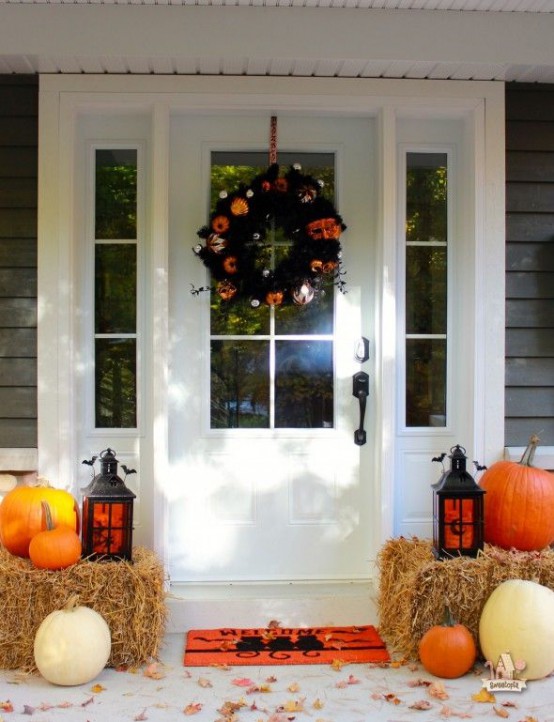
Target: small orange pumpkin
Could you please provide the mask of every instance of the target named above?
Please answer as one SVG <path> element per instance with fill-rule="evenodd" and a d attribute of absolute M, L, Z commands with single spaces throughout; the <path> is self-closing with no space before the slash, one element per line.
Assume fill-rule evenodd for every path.
<path fill-rule="evenodd" d="M 222 265 L 225 272 L 230 275 L 235 275 L 238 271 L 238 258 L 234 255 L 229 255 L 224 258 Z"/>
<path fill-rule="evenodd" d="M 424 668 L 431 674 L 438 677 L 449 679 L 461 677 L 471 669 L 477 657 L 477 649 L 475 641 L 471 633 L 467 627 L 454 621 L 449 609 L 445 609 L 445 619 L 442 625 L 436 625 L 432 627 L 424 634 L 419 643 L 418 651 L 420 660 Z"/>
<path fill-rule="evenodd" d="M 51 487 L 47 482 L 40 480 L 38 486 L 18 486 L 7 494 L 0 505 L 0 540 L 6 549 L 15 556 L 29 557 L 29 545 L 33 537 L 45 528 L 45 522 L 43 510 L 41 505 L 42 501 L 47 501 L 50 506 L 54 525 L 64 524 L 78 532 L 80 524 L 79 509 L 75 498 L 67 491 Z"/>
<path fill-rule="evenodd" d="M 273 306 L 277 306 L 282 304 L 284 299 L 284 294 L 282 290 L 276 290 L 274 291 L 269 291 L 266 293 L 265 300 L 268 305 Z"/>
<path fill-rule="evenodd" d="M 82 548 L 80 537 L 72 527 L 62 525 L 54 526 L 49 504 L 43 500 L 42 505 L 45 518 L 46 529 L 34 536 L 29 545 L 29 556 L 34 566 L 40 569 L 57 570 L 66 568 L 74 564 L 81 558 Z"/>
<path fill-rule="evenodd" d="M 532 463 L 539 440 L 537 436 L 533 435 L 520 461 L 497 461 L 483 475 L 480 480 L 480 486 L 486 491 L 484 536 L 486 542 L 507 549 L 513 548 L 523 551 L 539 551 L 551 544 L 554 540 L 554 474 L 543 469 L 532 467 Z"/>

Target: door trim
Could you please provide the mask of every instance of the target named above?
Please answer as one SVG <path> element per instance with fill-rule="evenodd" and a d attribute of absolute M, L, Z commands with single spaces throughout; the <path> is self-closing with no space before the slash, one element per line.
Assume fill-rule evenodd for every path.
<path fill-rule="evenodd" d="M 77 392 L 77 350 L 72 343 L 78 322 L 75 281 L 78 276 L 74 240 L 79 221 L 74 196 L 76 167 L 73 152 L 80 120 L 88 115 L 118 113 L 131 110 L 149 119 L 150 131 L 148 139 L 151 179 L 149 213 L 152 242 L 151 284 L 154 307 L 151 347 L 153 356 L 152 416 L 141 474 L 152 482 L 144 497 L 152 518 L 142 540 L 165 558 L 168 498 L 164 483 L 167 472 L 168 225 L 167 216 L 169 121 L 171 113 L 232 113 L 255 112 L 293 114 L 325 113 L 377 117 L 379 133 L 378 223 L 381 233 L 374 282 L 376 298 L 376 411 L 380 417 L 378 446 L 380 450 L 369 471 L 375 477 L 374 502 L 381 510 L 380 525 L 374 532 L 382 543 L 392 533 L 394 462 L 394 323 L 381 324 L 381 318 L 394 319 L 396 219 L 396 119 L 403 117 L 456 117 L 464 120 L 473 184 L 468 201 L 474 216 L 472 239 L 476 273 L 468 282 L 474 302 L 469 308 L 472 336 L 468 340 L 468 357 L 475 357 L 473 399 L 474 453 L 489 463 L 502 456 L 504 413 L 504 84 L 487 82 L 233 77 L 233 93 L 229 93 L 229 78 L 190 77 L 44 76 L 40 78 L 39 147 L 39 302 L 38 345 L 39 473 L 77 492 L 79 462 L 75 445 L 75 396 Z"/>

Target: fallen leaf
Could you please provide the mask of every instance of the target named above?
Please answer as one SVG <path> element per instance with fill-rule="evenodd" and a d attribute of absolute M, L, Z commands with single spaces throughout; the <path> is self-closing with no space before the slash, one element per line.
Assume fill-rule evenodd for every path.
<path fill-rule="evenodd" d="M 271 620 L 268 624 L 268 628 L 271 629 L 276 629 L 281 627 L 281 622 L 277 620 Z"/>
<path fill-rule="evenodd" d="M 428 700 L 420 700 L 410 705 L 409 706 L 410 709 L 419 710 L 427 710 L 431 709 L 432 705 L 431 704 Z"/>
<path fill-rule="evenodd" d="M 413 680 L 408 681 L 408 686 L 411 687 L 418 687 L 423 686 L 428 687 L 433 683 L 429 680 L 427 680 L 422 678 L 418 678 Z"/>
<path fill-rule="evenodd" d="M 34 714 L 36 708 L 33 707 L 29 705 L 24 705 L 23 710 L 23 714 L 30 715 Z"/>
<path fill-rule="evenodd" d="M 229 717 L 233 715 L 237 711 L 242 708 L 246 706 L 246 701 L 241 697 L 237 702 L 229 701 L 225 701 L 221 708 L 217 710 L 225 717 Z"/>
<path fill-rule="evenodd" d="M 133 718 L 135 722 L 141 722 L 148 719 L 147 715 L 146 714 L 146 707 L 143 711 Z"/>
<path fill-rule="evenodd" d="M 295 693 L 299 691 L 300 689 L 300 685 L 296 682 L 289 684 L 288 688 L 287 688 L 290 693 Z"/>
<path fill-rule="evenodd" d="M 268 693 L 272 691 L 271 686 L 268 684 L 263 684 L 261 685 L 254 685 L 247 690 L 247 694 L 264 693 Z"/>
<path fill-rule="evenodd" d="M 509 713 L 504 709 L 500 706 L 493 706 L 493 709 L 497 716 L 501 717 L 502 718 L 507 718 L 509 717 Z"/>
<path fill-rule="evenodd" d="M 273 675 L 267 677 L 265 681 L 268 683 L 275 683 L 277 682 L 277 678 Z"/>
<path fill-rule="evenodd" d="M 4 702 L 0 702 L 0 710 L 7 712 L 12 712 L 14 711 L 13 704 L 8 700 Z"/>
<path fill-rule="evenodd" d="M 501 705 L 504 707 L 514 708 L 518 708 L 518 704 L 512 701 L 506 701 L 501 703 Z"/>
<path fill-rule="evenodd" d="M 210 688 L 213 686 L 211 681 L 210 680 L 206 678 L 200 677 L 198 681 L 199 686 L 203 688 Z"/>
<path fill-rule="evenodd" d="M 401 704 L 401 700 L 397 696 L 392 693 L 373 693 L 371 696 L 372 699 L 377 700 L 381 699 L 385 701 L 396 705 Z"/>
<path fill-rule="evenodd" d="M 388 693 L 383 695 L 383 697 L 386 701 L 395 705 L 397 705 L 401 704 L 401 700 L 394 694 L 392 693 Z"/>
<path fill-rule="evenodd" d="M 335 659 L 331 662 L 331 666 L 334 670 L 339 671 L 343 668 L 342 667 L 348 664 L 349 663 L 345 661 L 340 659 Z"/>
<path fill-rule="evenodd" d="M 165 674 L 158 669 L 158 663 L 154 662 L 146 667 L 143 672 L 143 676 L 157 680 L 164 678 Z"/>
<path fill-rule="evenodd" d="M 255 685 L 255 684 L 252 679 L 246 678 L 237 678 L 233 680 L 232 679 L 232 684 L 236 686 L 243 687 L 251 687 Z"/>
<path fill-rule="evenodd" d="M 276 712 L 294 713 L 298 712 L 302 712 L 304 708 L 304 699 L 297 700 L 288 700 L 285 704 L 278 707 Z"/>
<path fill-rule="evenodd" d="M 495 703 L 496 701 L 495 695 L 490 692 L 484 687 L 477 693 L 472 695 L 472 700 L 476 702 L 485 703 Z"/>
<path fill-rule="evenodd" d="M 200 703 L 190 703 L 185 707 L 183 711 L 185 715 L 189 716 L 198 713 L 202 710 L 203 705 Z"/>
<path fill-rule="evenodd" d="M 432 682 L 428 688 L 428 694 L 432 697 L 443 700 L 449 699 L 449 695 L 446 691 L 443 682 Z"/>
<path fill-rule="evenodd" d="M 454 710 L 447 706 L 443 706 L 440 711 L 441 717 L 452 717 L 467 718 L 471 718 L 472 716 L 471 714 L 459 711 Z"/>
<path fill-rule="evenodd" d="M 349 676 L 347 681 L 348 685 L 360 684 L 360 680 L 353 675 L 352 674 L 350 675 Z"/>
<path fill-rule="evenodd" d="M 100 683 L 96 683 L 91 689 L 91 691 L 94 693 L 100 693 L 106 690 L 106 688 L 102 685 Z"/>
<path fill-rule="evenodd" d="M 314 709 L 319 710 L 323 708 L 324 707 L 324 703 L 318 698 L 313 702 L 312 706 Z"/>

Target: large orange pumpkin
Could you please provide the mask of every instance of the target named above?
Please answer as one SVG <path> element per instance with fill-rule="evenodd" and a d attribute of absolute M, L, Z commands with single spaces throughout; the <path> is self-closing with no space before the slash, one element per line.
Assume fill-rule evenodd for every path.
<path fill-rule="evenodd" d="M 554 473 L 531 466 L 539 439 L 534 434 L 519 462 L 501 461 L 495 463 L 483 474 L 479 485 L 486 490 L 484 538 L 486 542 L 507 549 L 513 548 L 523 551 L 542 550 L 554 541 Z"/>
<path fill-rule="evenodd" d="M 477 657 L 477 647 L 472 635 L 467 627 L 454 621 L 449 610 L 446 608 L 444 624 L 433 626 L 424 634 L 419 643 L 418 650 L 420 660 L 426 671 L 438 677 L 450 679 L 461 677 L 471 669 Z"/>
<path fill-rule="evenodd" d="M 78 532 L 80 523 L 78 506 L 74 497 L 67 491 L 54 488 L 46 484 L 40 484 L 36 486 L 18 486 L 6 495 L 0 505 L 0 541 L 9 552 L 19 557 L 29 557 L 29 545 L 33 537 L 47 527 L 42 502 L 46 501 L 50 507 L 54 526 L 65 525 Z"/>

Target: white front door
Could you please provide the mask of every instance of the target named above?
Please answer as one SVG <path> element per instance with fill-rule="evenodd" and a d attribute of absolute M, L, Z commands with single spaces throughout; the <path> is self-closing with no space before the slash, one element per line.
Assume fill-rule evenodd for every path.
<path fill-rule="evenodd" d="M 172 582 L 319 581 L 369 580 L 378 541 L 372 501 L 377 483 L 369 468 L 375 456 L 372 359 L 362 365 L 354 356 L 360 336 L 373 337 L 375 216 L 374 122 L 370 119 L 334 119 L 286 115 L 278 118 L 278 162 L 316 164 L 323 155 L 326 165 L 334 168 L 336 206 L 348 228 L 341 237 L 346 294 L 334 288 L 334 311 L 324 326 L 305 322 L 308 306 L 271 310 L 264 306 L 246 311 L 249 320 L 258 314 L 264 321 L 223 322 L 213 320 L 210 332 L 210 294 L 190 292 L 209 283 L 207 271 L 191 249 L 199 242 L 196 231 L 208 221 L 211 165 L 218 151 L 228 163 L 241 165 L 245 152 L 262 151 L 261 165 L 268 165 L 269 116 L 182 116 L 172 118 L 170 144 L 170 371 L 169 454 L 171 485 L 168 493 L 170 578 Z M 218 390 L 209 382 L 218 363 L 237 386 L 245 381 L 244 364 L 252 364 L 249 374 L 267 375 L 267 408 L 253 421 L 238 422 L 228 414 L 221 422 L 210 409 Z M 304 412 L 278 420 L 273 413 L 275 379 L 287 367 L 302 375 L 303 391 L 293 402 L 308 410 L 327 376 L 326 411 L 311 424 Z M 359 422 L 359 404 L 353 393 L 352 374 L 361 370 L 368 372 L 370 392 L 366 413 L 367 445 L 354 444 L 354 432 Z M 245 403 L 239 391 L 231 403 L 236 414 Z"/>

